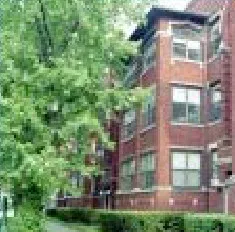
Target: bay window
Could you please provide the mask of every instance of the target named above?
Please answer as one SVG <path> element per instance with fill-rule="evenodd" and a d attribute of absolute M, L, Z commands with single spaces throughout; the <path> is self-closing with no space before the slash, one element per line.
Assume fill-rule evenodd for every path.
<path fill-rule="evenodd" d="M 146 189 L 150 188 L 154 186 L 154 182 L 155 178 L 154 179 L 155 171 L 155 158 L 153 152 L 148 152 L 141 156 L 140 165 L 141 183 L 141 185 L 142 189 Z"/>
<path fill-rule="evenodd" d="M 189 41 L 182 39 L 173 39 L 173 58 L 176 58 L 183 59 L 191 61 L 195 61 L 199 62 L 202 61 L 201 46 L 201 45 L 200 41 Z"/>
<path fill-rule="evenodd" d="M 173 37 L 172 44 L 173 54 L 173 58 L 180 59 L 197 62 L 201 62 L 202 60 L 202 46 L 200 41 L 202 33 L 201 29 L 189 24 L 172 24 L 172 31 Z"/>
<path fill-rule="evenodd" d="M 135 163 L 133 159 L 134 158 L 129 158 L 129 159 L 123 162 L 122 161 L 120 172 L 121 170 L 120 177 L 120 189 L 123 190 L 131 190 L 133 189 L 133 185 L 135 170 Z"/>
<path fill-rule="evenodd" d="M 212 122 L 221 120 L 222 114 L 222 98 L 221 87 L 220 83 L 219 83 L 210 87 L 211 103 L 210 117 L 210 121 L 212 121 Z"/>
<path fill-rule="evenodd" d="M 135 130 L 135 125 L 136 115 L 134 110 L 130 110 L 124 113 L 123 122 L 123 138 L 127 138 L 133 135 L 133 134 Z"/>
<path fill-rule="evenodd" d="M 212 154 L 212 179 L 218 179 L 219 177 L 219 172 L 218 159 L 218 155 L 217 151 L 213 151 Z"/>
<path fill-rule="evenodd" d="M 172 99 L 173 103 L 173 119 L 172 117 L 173 122 L 182 123 L 200 123 L 200 112 L 201 98 L 201 94 L 200 89 L 195 88 L 181 87 L 173 87 L 172 95 L 173 95 Z"/>
<path fill-rule="evenodd" d="M 221 22 L 220 18 L 216 18 L 218 19 L 210 26 L 210 43 L 209 56 L 212 57 L 216 56 L 219 52 L 222 41 L 221 23 Z"/>
<path fill-rule="evenodd" d="M 145 101 L 143 105 L 143 126 L 146 127 L 155 123 L 156 119 L 156 91 L 154 87 L 151 91 L 150 96 L 148 96 L 145 100 Z"/>
<path fill-rule="evenodd" d="M 156 30 L 154 28 L 150 30 L 150 31 L 146 36 L 143 41 L 142 47 L 143 61 L 143 72 L 144 72 L 149 68 L 153 66 L 154 66 L 154 64 L 156 56 L 156 47 L 155 34 Z"/>
<path fill-rule="evenodd" d="M 186 151 L 182 151 L 178 152 L 172 152 L 172 183 L 174 187 L 181 187 L 185 188 L 189 187 L 199 187 L 200 185 L 200 155 L 198 152 Z"/>

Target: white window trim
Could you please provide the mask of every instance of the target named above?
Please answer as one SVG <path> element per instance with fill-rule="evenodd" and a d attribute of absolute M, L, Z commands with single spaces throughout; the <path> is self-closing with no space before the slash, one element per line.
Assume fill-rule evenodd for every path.
<path fill-rule="evenodd" d="M 125 158 L 125 159 L 120 162 L 119 167 L 119 187 L 120 191 L 124 192 L 128 192 L 132 191 L 132 188 L 127 190 L 123 190 L 122 187 L 122 178 L 128 177 L 132 176 L 133 178 L 136 174 L 135 169 L 136 171 L 136 160 L 134 159 L 134 155 L 129 155 L 129 156 Z M 124 163 L 128 163 L 126 162 L 133 162 L 133 172 L 132 170 L 131 174 L 127 175 L 123 175 L 122 171 L 123 165 Z"/>
<path fill-rule="evenodd" d="M 144 114 L 146 113 L 144 108 L 146 103 L 147 102 L 144 102 L 142 107 L 141 108 L 141 115 L 140 120 L 141 118 L 141 122 L 142 130 L 141 128 L 140 133 L 143 133 L 147 131 L 152 129 L 152 128 L 156 127 L 156 123 L 157 119 L 156 117 L 157 105 L 157 95 L 156 84 L 155 84 L 151 86 L 150 85 L 151 90 L 151 94 L 153 94 L 154 107 L 152 108 L 155 108 L 155 118 L 154 122 L 148 125 L 144 125 L 145 120 L 145 116 Z M 151 97 L 150 95 L 149 97 Z"/>
<path fill-rule="evenodd" d="M 197 87 L 193 87 L 182 85 L 184 86 L 177 85 L 173 85 L 171 88 L 171 120 L 171 125 L 181 125 L 197 127 L 204 127 L 204 124 L 202 124 L 201 112 L 202 102 L 202 97 L 201 88 Z M 187 93 L 189 89 L 198 89 L 200 92 L 200 99 L 199 116 L 199 121 L 198 123 L 188 122 L 178 122 L 173 120 L 173 103 L 174 105 L 173 96 L 173 89 L 178 87 L 180 88 L 184 88 L 186 91 L 186 101 L 185 103 L 187 107 L 186 116 L 187 120 L 188 118 L 188 93 Z"/>
<path fill-rule="evenodd" d="M 195 60 L 189 59 L 189 48 L 188 44 L 191 42 L 199 42 L 201 47 L 201 44 L 202 46 L 201 41 L 193 40 L 182 39 L 176 38 L 172 38 L 171 52 L 172 56 L 171 54 L 171 60 L 174 61 L 179 61 L 183 62 L 194 63 L 202 65 L 204 62 L 202 61 L 203 57 L 202 56 L 202 51 L 200 47 L 200 49 L 201 61 L 197 60 Z M 174 42 L 180 43 L 185 45 L 186 47 L 186 57 L 184 58 L 178 57 L 174 57 L 174 51 L 173 53 L 174 46 Z"/>
<path fill-rule="evenodd" d="M 212 15 L 208 22 L 210 23 L 211 22 L 217 17 L 220 17 L 220 20 L 213 26 L 211 31 L 210 32 L 210 33 L 215 30 L 218 25 L 219 28 L 219 32 L 222 33 L 222 29 L 223 15 L 223 10 L 221 10 Z M 219 58 L 220 58 L 222 49 L 223 39 L 222 37 L 221 43 L 216 54 L 215 54 L 211 57 L 209 58 L 208 63 L 210 63 L 214 61 Z M 210 37 L 209 43 L 211 44 L 212 41 Z"/>
<path fill-rule="evenodd" d="M 173 150 L 175 151 L 171 151 L 171 169 L 172 183 L 173 189 L 186 189 L 184 190 L 191 189 L 197 189 L 197 190 L 201 189 L 201 172 L 202 168 L 201 163 L 202 159 L 201 161 L 202 156 L 201 152 L 197 150 L 181 150 L 183 151 L 177 150 Z M 191 170 L 194 171 L 198 171 L 199 173 L 199 185 L 197 186 L 190 186 L 186 185 L 180 186 L 174 186 L 173 179 L 175 169 L 176 171 L 189 171 Z M 173 160 L 173 154 L 178 152 L 186 155 L 186 161 L 187 165 L 186 166 L 187 168 L 178 168 L 174 169 Z M 192 153 L 199 155 L 199 169 L 192 169 L 188 168 L 188 154 L 190 154 L 190 152 L 194 152 Z"/>
<path fill-rule="evenodd" d="M 199 64 L 201 66 L 206 62 L 203 62 L 203 53 L 201 50 L 201 61 L 189 60 L 191 59 L 173 57 L 173 40 L 178 38 L 174 38 L 173 35 L 172 28 L 173 30 L 173 25 L 189 25 L 197 29 L 202 29 L 203 27 L 194 23 L 187 21 L 189 22 L 176 21 L 173 21 L 169 22 L 169 29 L 168 27 L 169 34 L 172 38 L 171 47 L 171 62 L 174 63 L 175 61 L 184 62 Z M 192 40 L 186 40 L 186 38 L 185 41 L 191 41 L 200 42 L 201 46 L 202 45 L 202 41 Z M 188 48 L 186 52 L 188 53 Z M 183 40 L 184 40 L 184 39 L 180 39 Z M 188 58 L 188 55 L 187 56 Z"/>
<path fill-rule="evenodd" d="M 142 55 L 142 63 L 143 63 L 141 75 L 142 77 L 150 68 L 155 67 L 156 63 L 156 47 L 157 47 L 156 45 L 157 33 L 155 28 L 154 28 L 148 33 L 150 34 L 154 29 L 155 31 L 155 32 L 152 38 L 151 37 L 148 39 L 152 39 L 152 41 L 151 45 L 149 45 L 147 49 L 145 49 L 143 54 Z M 147 57 L 148 57 L 153 53 L 154 55 L 154 59 L 152 63 L 147 65 L 146 66 L 146 61 Z"/>
<path fill-rule="evenodd" d="M 124 141 L 129 140 L 133 138 L 135 134 L 135 130 L 134 129 L 133 133 L 126 137 L 125 135 L 124 137 L 126 126 L 133 123 L 136 123 L 136 112 L 133 108 L 133 110 L 126 111 L 123 116 L 122 124 L 121 129 L 121 141 Z M 132 120 L 125 121 L 126 114 L 131 112 L 133 113 L 133 117 L 131 117 Z M 135 127 L 136 129 L 136 124 Z"/>

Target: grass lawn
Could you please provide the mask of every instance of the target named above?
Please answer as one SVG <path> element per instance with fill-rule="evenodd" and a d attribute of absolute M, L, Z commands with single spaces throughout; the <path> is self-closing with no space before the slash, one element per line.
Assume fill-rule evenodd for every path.
<path fill-rule="evenodd" d="M 101 231 L 98 226 L 91 226 L 85 225 L 81 223 L 64 223 L 65 226 L 72 229 L 76 231 L 76 230 L 80 232 L 99 232 Z"/>
<path fill-rule="evenodd" d="M 88 225 L 81 223 L 70 223 L 64 222 L 54 218 L 49 218 L 49 221 L 52 221 L 58 223 L 64 227 L 68 228 L 74 231 L 83 232 L 101 232 L 101 229 L 100 231 L 99 226 L 89 225 Z"/>

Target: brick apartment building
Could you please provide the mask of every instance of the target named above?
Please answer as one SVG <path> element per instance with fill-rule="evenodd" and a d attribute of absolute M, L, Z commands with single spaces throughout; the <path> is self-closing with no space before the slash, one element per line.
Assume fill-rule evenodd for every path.
<path fill-rule="evenodd" d="M 103 155 L 104 178 L 95 181 L 87 180 L 85 194 L 82 198 L 69 198 L 63 199 L 67 206 L 79 206 L 102 207 L 120 209 L 147 210 L 180 210 L 200 212 L 222 212 L 228 207 L 230 212 L 235 213 L 235 187 L 230 187 L 228 194 L 224 186 L 235 171 L 235 64 L 235 4 L 235 0 L 192 0 L 185 11 L 177 11 L 153 7 L 147 15 L 147 22 L 145 26 L 136 28 L 129 39 L 141 42 L 138 56 L 132 58 L 129 64 L 125 84 L 131 88 L 135 86 L 151 87 L 151 95 L 146 100 L 141 108 L 128 110 L 120 115 L 120 125 L 114 121 L 109 124 L 109 129 L 116 142 L 116 150 L 112 152 L 105 151 Z M 228 205 L 225 203 L 228 196 Z"/>

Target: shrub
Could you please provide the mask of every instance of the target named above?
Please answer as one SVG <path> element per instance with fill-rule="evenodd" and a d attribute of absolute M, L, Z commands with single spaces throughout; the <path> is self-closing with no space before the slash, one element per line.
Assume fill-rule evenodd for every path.
<path fill-rule="evenodd" d="M 99 224 L 103 232 L 235 232 L 235 217 L 231 216 L 227 217 L 223 215 L 215 214 L 207 215 L 209 214 L 198 214 L 159 212 L 160 213 L 152 212 L 109 211 L 102 210 L 98 210 L 88 209 L 83 208 L 81 209 L 65 209 L 49 210 L 47 215 L 57 217 L 61 220 L 66 221 L 81 222 L 89 224 Z"/>

